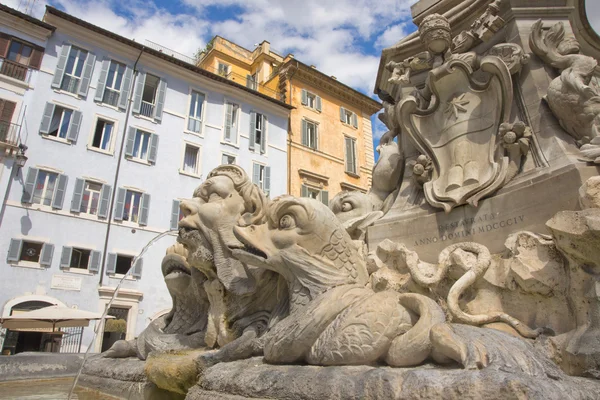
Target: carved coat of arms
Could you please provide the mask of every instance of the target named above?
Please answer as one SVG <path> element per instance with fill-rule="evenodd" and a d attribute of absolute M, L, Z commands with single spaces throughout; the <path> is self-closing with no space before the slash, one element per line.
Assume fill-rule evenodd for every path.
<path fill-rule="evenodd" d="M 409 134 L 419 151 L 430 158 L 433 166 L 431 179 L 423 184 L 427 202 L 448 212 L 453 208 L 466 203 L 476 206 L 480 199 L 496 190 L 505 182 L 509 168 L 509 158 L 504 155 L 504 148 L 496 143 L 500 124 L 508 122 L 512 97 L 512 81 L 508 66 L 497 56 L 486 56 L 481 59 L 480 68 L 489 77 L 483 82 L 474 80 L 472 64 L 460 58 L 454 58 L 429 72 L 427 84 L 433 95 L 431 102 L 426 109 L 420 109 L 416 97 L 408 96 L 400 105 L 400 120 L 403 131 Z"/>

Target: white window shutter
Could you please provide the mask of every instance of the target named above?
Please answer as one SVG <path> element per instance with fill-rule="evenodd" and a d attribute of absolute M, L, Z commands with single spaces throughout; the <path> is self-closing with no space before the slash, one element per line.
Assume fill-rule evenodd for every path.
<path fill-rule="evenodd" d="M 316 110 L 320 112 L 322 111 L 322 100 L 320 96 L 316 96 L 315 102 L 316 104 Z"/>
<path fill-rule="evenodd" d="M 105 58 L 102 62 L 102 65 L 99 79 L 98 81 L 95 95 L 94 100 L 98 102 L 102 102 L 104 94 L 108 72 L 111 63 L 110 59 Z"/>
<path fill-rule="evenodd" d="M 18 239 L 11 239 L 8 251 L 7 258 L 7 262 L 11 263 L 12 262 L 18 262 L 20 257 L 22 246 L 22 240 Z"/>
<path fill-rule="evenodd" d="M 126 194 L 126 190 L 122 188 L 118 188 L 115 204 L 114 213 L 114 220 L 121 221 L 123 218 L 124 206 Z"/>
<path fill-rule="evenodd" d="M 63 246 L 60 261 L 60 266 L 59 264 L 60 269 L 66 269 L 70 268 L 70 266 L 72 255 L 72 248 L 70 247 Z"/>
<path fill-rule="evenodd" d="M 50 267 L 52 262 L 53 253 L 54 249 L 54 245 L 49 243 L 44 243 L 41 251 L 39 264 L 45 267 Z"/>
<path fill-rule="evenodd" d="M 98 209 L 98 217 L 103 218 L 107 218 L 108 214 L 109 206 L 110 199 L 112 191 L 112 187 L 103 183 L 100 198 L 100 203 Z"/>
<path fill-rule="evenodd" d="M 157 98 L 155 107 L 154 112 L 154 119 L 159 122 L 162 120 L 162 117 L 165 101 L 167 87 L 167 83 L 165 79 L 160 79 L 157 92 Z"/>
<path fill-rule="evenodd" d="M 80 212 L 81 205 L 83 194 L 85 182 L 86 181 L 80 178 L 76 178 L 74 190 L 71 205 L 71 211 L 74 212 Z"/>
<path fill-rule="evenodd" d="M 322 190 L 321 190 L 320 194 L 321 202 L 327 206 L 329 205 L 328 202 L 328 191 Z"/>
<path fill-rule="evenodd" d="M 95 251 L 91 251 L 88 267 L 88 271 L 91 272 L 95 273 L 99 271 L 100 267 L 101 259 L 101 252 L 99 251 L 93 250 Z"/>
<path fill-rule="evenodd" d="M 261 154 L 264 154 L 266 151 L 267 138 L 268 130 L 267 128 L 268 124 L 267 116 L 266 115 L 262 115 L 262 131 L 260 147 Z"/>
<path fill-rule="evenodd" d="M 222 157 L 222 159 L 221 164 L 224 165 L 228 164 L 228 159 L 227 155 L 223 154 Z"/>
<path fill-rule="evenodd" d="M 93 71 L 96 58 L 95 54 L 88 52 L 85 63 L 82 76 L 79 87 L 78 94 L 85 97 L 87 94 Z"/>
<path fill-rule="evenodd" d="M 345 122 L 345 111 L 344 107 L 340 107 L 340 120 L 343 122 Z"/>
<path fill-rule="evenodd" d="M 141 279 L 143 263 L 143 259 L 141 258 L 138 258 L 133 266 L 131 275 L 135 278 L 137 279 Z"/>
<path fill-rule="evenodd" d="M 356 113 L 352 113 L 352 124 L 354 128 L 358 128 L 358 122 L 357 115 Z"/>
<path fill-rule="evenodd" d="M 55 191 L 54 196 L 52 203 L 52 209 L 62 209 L 64 201 L 67 183 L 68 183 L 68 177 L 61 173 L 58 177 Z"/>
<path fill-rule="evenodd" d="M 250 119 L 249 140 L 249 149 L 254 152 L 256 137 L 256 123 L 257 113 L 253 111 L 251 112 L 250 113 Z"/>
<path fill-rule="evenodd" d="M 142 72 L 139 72 L 134 94 L 132 112 L 138 114 L 140 113 L 141 107 L 142 98 L 143 90 L 145 83 L 146 74 Z"/>
<path fill-rule="evenodd" d="M 309 198 L 308 187 L 304 185 L 301 185 L 301 197 L 307 198 L 308 196 Z"/>
<path fill-rule="evenodd" d="M 23 194 L 21 200 L 22 203 L 31 203 L 32 201 L 35 184 L 37 180 L 38 169 L 29 167 L 24 186 Z"/>
<path fill-rule="evenodd" d="M 172 209 L 170 225 L 170 229 L 173 230 L 177 230 L 178 228 L 179 217 L 180 211 L 180 201 L 178 200 L 173 200 L 172 205 Z"/>
<path fill-rule="evenodd" d="M 53 88 L 59 89 L 61 85 L 68 56 L 72 47 L 68 44 L 63 44 L 61 49 L 53 79 L 51 86 Z"/>
<path fill-rule="evenodd" d="M 151 163 L 155 164 L 156 162 L 157 156 L 157 152 L 159 137 L 157 134 L 152 134 L 150 140 L 150 147 L 148 155 L 148 161 Z"/>
<path fill-rule="evenodd" d="M 302 130 L 302 144 L 306 146 L 310 145 L 309 144 L 308 133 L 307 125 L 307 121 L 306 120 L 302 120 L 301 126 Z"/>
<path fill-rule="evenodd" d="M 306 105 L 308 104 L 307 97 L 307 91 L 304 89 L 302 89 L 301 96 L 301 101 L 302 105 Z"/>
<path fill-rule="evenodd" d="M 136 132 L 136 128 L 132 127 L 129 127 L 128 132 L 127 140 L 125 148 L 125 155 L 130 157 L 133 156 L 134 145 Z"/>
<path fill-rule="evenodd" d="M 118 107 L 121 111 L 125 111 L 127 107 L 127 103 L 129 99 L 129 95 L 131 90 L 131 84 L 133 73 L 133 69 L 129 67 L 126 67 L 121 86 L 121 89 L 118 102 Z"/>
<path fill-rule="evenodd" d="M 81 111 L 73 111 L 72 115 L 67 134 L 67 139 L 72 142 L 76 142 L 80 128 L 82 119 L 82 115 Z"/>
<path fill-rule="evenodd" d="M 225 120 L 224 133 L 224 137 L 226 141 L 231 141 L 231 135 L 233 111 L 233 106 L 231 103 L 227 103 L 225 109 Z"/>
<path fill-rule="evenodd" d="M 146 193 L 143 193 L 141 198 L 141 202 L 138 221 L 140 225 L 145 226 L 147 225 L 148 221 L 149 211 L 150 199 L 150 195 Z"/>
<path fill-rule="evenodd" d="M 47 102 L 45 106 L 40 126 L 40 133 L 44 134 L 48 133 L 50 128 L 51 122 L 54 112 L 55 106 L 53 103 Z"/>
<path fill-rule="evenodd" d="M 108 275 L 113 274 L 116 272 L 116 268 L 117 254 L 113 253 L 109 253 L 107 258 L 106 265 L 106 274 Z"/>
<path fill-rule="evenodd" d="M 253 169 L 252 182 L 260 187 L 260 166 L 259 164 L 253 163 Z"/>
<path fill-rule="evenodd" d="M 270 193 L 270 166 L 266 166 L 264 171 L 264 175 L 263 190 L 268 197 Z"/>
<path fill-rule="evenodd" d="M 254 87 L 252 75 L 247 74 L 246 79 L 246 87 L 253 89 L 254 89 Z"/>

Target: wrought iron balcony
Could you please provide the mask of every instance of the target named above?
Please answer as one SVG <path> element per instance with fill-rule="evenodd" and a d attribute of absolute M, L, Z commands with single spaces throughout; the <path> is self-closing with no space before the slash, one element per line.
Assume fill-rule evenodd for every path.
<path fill-rule="evenodd" d="M 142 115 L 149 118 L 153 118 L 154 116 L 154 109 L 155 105 L 142 100 L 140 110 L 140 115 Z"/>
<path fill-rule="evenodd" d="M 27 66 L 11 61 L 7 59 L 0 59 L 0 74 L 28 83 L 30 75 L 30 70 Z"/>
<path fill-rule="evenodd" d="M 20 126 L 6 121 L 0 121 L 0 145 L 9 146 L 18 146 L 19 138 L 19 131 Z"/>

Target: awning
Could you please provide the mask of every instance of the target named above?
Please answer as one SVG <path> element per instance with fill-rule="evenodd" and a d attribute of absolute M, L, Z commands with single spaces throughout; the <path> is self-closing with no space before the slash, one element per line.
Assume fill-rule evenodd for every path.
<path fill-rule="evenodd" d="M 92 312 L 53 305 L 35 310 L 21 313 L 0 319 L 0 325 L 4 328 L 14 330 L 27 330 L 43 328 L 50 328 L 52 332 L 55 328 L 69 327 L 85 327 L 89 325 L 89 321 L 102 319 L 102 313 Z M 113 316 L 107 315 L 106 319 L 114 318 Z"/>

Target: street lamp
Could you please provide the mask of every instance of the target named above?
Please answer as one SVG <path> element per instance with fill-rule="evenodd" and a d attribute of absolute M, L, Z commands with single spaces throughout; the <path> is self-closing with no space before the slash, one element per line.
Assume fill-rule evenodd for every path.
<path fill-rule="evenodd" d="M 19 150 L 15 158 L 15 163 L 18 168 L 22 168 L 25 164 L 28 158 L 28 157 L 25 156 L 25 151 L 29 148 L 25 145 L 21 143 L 18 147 L 19 147 Z"/>

